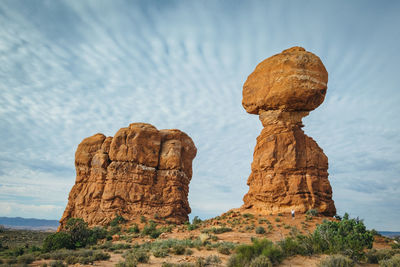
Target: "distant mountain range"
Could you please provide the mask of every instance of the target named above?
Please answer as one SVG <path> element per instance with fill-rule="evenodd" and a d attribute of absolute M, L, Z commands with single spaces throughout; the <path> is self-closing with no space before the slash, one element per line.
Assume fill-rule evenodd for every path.
<path fill-rule="evenodd" d="M 392 238 L 396 237 L 400 237 L 400 232 L 396 232 L 384 231 L 378 231 L 381 235 Z"/>
<path fill-rule="evenodd" d="M 32 218 L 10 217 L 0 217 L 0 225 L 2 225 L 7 228 L 18 229 L 40 230 L 55 230 L 58 228 L 59 224 L 58 220 L 54 220 L 36 219 Z"/>

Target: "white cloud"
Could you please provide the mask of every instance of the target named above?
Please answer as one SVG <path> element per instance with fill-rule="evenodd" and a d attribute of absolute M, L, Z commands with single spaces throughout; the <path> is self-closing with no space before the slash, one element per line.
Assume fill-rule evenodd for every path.
<path fill-rule="evenodd" d="M 320 56 L 330 73 L 326 102 L 305 120 L 305 132 L 316 140 L 329 157 L 331 180 L 338 209 L 355 213 L 359 210 L 347 202 L 362 204 L 364 198 L 350 192 L 368 191 L 373 199 L 384 199 L 371 214 L 360 210 L 366 221 L 372 220 L 383 206 L 390 210 L 396 209 L 392 202 L 386 201 L 388 193 L 400 196 L 399 187 L 388 189 L 387 184 L 398 185 L 400 144 L 398 119 L 400 95 L 396 87 L 400 82 L 397 73 L 399 36 L 392 34 L 396 23 L 386 24 L 390 20 L 398 21 L 396 8 L 386 9 L 384 20 L 366 6 L 350 5 L 349 10 L 357 11 L 357 22 L 351 11 L 343 11 L 334 2 L 322 5 L 318 2 L 298 6 L 282 2 L 277 3 L 255 2 L 230 5 L 223 1 L 174 3 L 155 7 L 152 2 L 88 1 L 44 2 L 39 9 L 34 3 L 9 1 L 0 6 L 0 53 L 0 201 L 32 202 L 37 205 L 66 203 L 68 191 L 74 181 L 74 152 L 81 139 L 99 132 L 112 135 L 120 128 L 137 121 L 149 122 L 160 128 L 178 128 L 190 134 L 198 148 L 189 197 L 194 215 L 201 212 L 205 216 L 217 215 L 220 211 L 240 206 L 243 195 L 247 190 L 246 181 L 249 174 L 255 140 L 261 129 L 257 116 L 247 114 L 241 106 L 241 88 L 247 76 L 261 60 L 293 45 L 301 45 Z M 391 221 L 400 219 L 396 213 L 384 215 Z M 341 12 L 341 21 L 331 14 L 332 9 Z M 53 216 L 60 216 L 59 210 L 54 210 Z M 30 216 L 42 217 L 38 211 Z M 384 227 L 377 223 L 374 228 Z"/>
<path fill-rule="evenodd" d="M 50 205 L 42 205 L 28 204 L 24 204 L 13 202 L 0 202 L 0 211 L 3 216 L 14 217 L 16 216 L 28 218 L 36 218 L 39 213 L 41 219 L 55 219 L 53 214 L 57 213 L 59 214 L 66 208 L 62 206 Z M 60 218 L 55 218 L 58 219 Z"/>

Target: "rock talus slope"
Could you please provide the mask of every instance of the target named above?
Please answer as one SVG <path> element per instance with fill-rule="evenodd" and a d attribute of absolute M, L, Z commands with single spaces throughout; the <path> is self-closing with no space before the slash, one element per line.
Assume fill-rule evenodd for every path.
<path fill-rule="evenodd" d="M 316 142 L 311 138 L 304 134 L 303 129 L 302 118 L 308 115 L 310 111 L 318 107 L 324 100 L 327 88 L 328 74 L 321 60 L 315 55 L 300 47 L 293 47 L 267 59 L 260 63 L 244 84 L 242 105 L 248 113 L 258 114 L 264 128 L 258 136 L 251 167 L 251 173 L 248 179 L 249 191 L 244 197 L 244 204 L 241 209 L 251 209 L 260 213 L 274 213 L 289 212 L 293 209 L 298 212 L 305 212 L 310 209 L 317 209 L 321 213 L 327 215 L 336 215 L 336 209 L 332 197 L 332 190 L 328 178 L 328 159 Z"/>
<path fill-rule="evenodd" d="M 68 219 L 72 217 L 83 218 L 90 226 L 107 224 L 114 218 L 116 214 L 121 215 L 129 221 L 134 220 L 142 215 L 163 218 L 178 223 L 188 220 L 188 215 L 191 211 L 188 201 L 189 184 L 192 176 L 192 161 L 196 155 L 197 150 L 191 138 L 181 130 L 157 130 L 153 125 L 142 123 L 134 123 L 126 128 L 122 128 L 112 137 L 107 137 L 102 134 L 97 134 L 84 139 L 79 145 L 75 154 L 76 181 L 69 195 L 68 203 L 60 222 L 60 230 L 64 227 Z"/>

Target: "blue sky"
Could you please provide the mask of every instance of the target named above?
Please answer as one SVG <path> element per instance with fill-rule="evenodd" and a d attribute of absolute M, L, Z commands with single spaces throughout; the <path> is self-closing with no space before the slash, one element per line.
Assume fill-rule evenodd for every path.
<path fill-rule="evenodd" d="M 2 0 L 0 6 L 0 216 L 14 216 L 59 219 L 65 207 L 68 194 L 75 180 L 74 152 L 81 139 L 99 132 L 112 136 L 120 128 L 132 122 L 149 122 L 159 129 L 179 128 L 192 137 L 198 149 L 189 196 L 192 214 L 205 218 L 218 215 L 228 209 L 241 206 L 243 195 L 249 190 L 246 184 L 256 139 L 262 129 L 257 116 L 247 114 L 241 105 L 242 84 L 260 61 L 297 44 L 320 56 L 329 73 L 328 89 L 325 102 L 304 120 L 306 134 L 314 138 L 329 158 L 329 170 L 334 199 L 339 214 L 346 212 L 364 219 L 368 227 L 383 230 L 400 230 L 400 93 L 399 89 L 400 1 L 103 1 L 36 1 Z"/>

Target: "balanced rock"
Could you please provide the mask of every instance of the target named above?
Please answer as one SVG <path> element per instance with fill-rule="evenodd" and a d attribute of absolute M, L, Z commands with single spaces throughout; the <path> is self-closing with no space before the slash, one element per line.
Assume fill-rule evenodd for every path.
<path fill-rule="evenodd" d="M 142 216 L 156 216 L 167 219 L 173 222 L 180 223 L 188 220 L 188 215 L 191 211 L 188 201 L 189 184 L 192 176 L 192 161 L 196 155 L 197 150 L 191 138 L 181 130 L 157 130 L 153 125 L 142 123 L 134 123 L 126 128 L 122 128 L 112 137 L 107 137 L 102 134 L 97 134 L 84 139 L 79 145 L 75 154 L 76 181 L 69 195 L 68 203 L 60 222 L 60 230 L 64 227 L 68 219 L 74 217 L 82 218 L 91 226 L 108 224 L 117 214 L 122 216 L 130 222 Z"/>
<path fill-rule="evenodd" d="M 264 128 L 258 136 L 251 167 L 251 173 L 248 179 L 249 191 L 244 197 L 243 209 L 251 209 L 260 213 L 280 213 L 289 212 L 293 209 L 298 212 L 305 212 L 310 209 L 316 209 L 321 213 L 327 215 L 336 215 L 336 210 L 332 197 L 332 191 L 328 178 L 328 160 L 323 151 L 313 139 L 304 134 L 303 129 L 302 118 L 308 115 L 310 111 L 318 107 L 324 100 L 327 88 L 328 74 L 321 60 L 315 55 L 300 47 L 293 47 L 267 59 L 260 63 L 244 84 L 242 104 L 248 113 L 258 114 Z"/>

